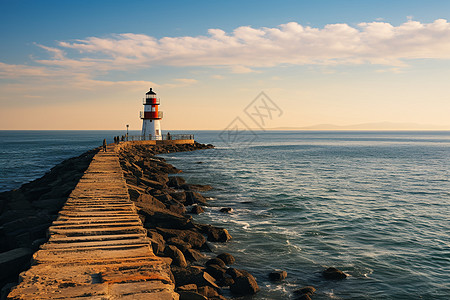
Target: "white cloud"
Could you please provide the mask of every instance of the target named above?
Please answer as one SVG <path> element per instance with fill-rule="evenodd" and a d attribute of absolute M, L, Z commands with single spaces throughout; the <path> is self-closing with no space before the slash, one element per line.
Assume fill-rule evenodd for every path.
<path fill-rule="evenodd" d="M 46 77 L 50 76 L 55 73 L 42 66 L 15 65 L 11 64 L 7 64 L 0 62 L 0 79 L 14 79 L 32 77 Z"/>
<path fill-rule="evenodd" d="M 320 29 L 292 22 L 274 27 L 253 28 L 249 26 L 238 27 L 230 33 L 219 29 L 209 29 L 206 36 L 163 37 L 159 39 L 143 34 L 114 34 L 107 37 L 90 37 L 79 40 L 58 42 L 56 47 L 37 45 L 51 54 L 49 59 L 35 59 L 36 66 L 0 64 L 0 77 L 13 78 L 31 76 L 55 76 L 66 73 L 85 74 L 92 77 L 114 70 L 129 70 L 133 68 L 147 68 L 159 65 L 216 67 L 227 68 L 233 73 L 245 73 L 254 72 L 254 68 L 269 67 L 280 65 L 322 65 L 357 64 L 376 64 L 394 67 L 407 66 L 408 60 L 428 58 L 435 59 L 450 59 L 450 25 L 445 19 L 438 19 L 431 23 L 420 23 L 409 18 L 406 22 L 397 26 L 384 22 L 359 23 L 356 27 L 345 24 L 329 24 Z"/>
<path fill-rule="evenodd" d="M 52 60 L 39 61 L 44 64 L 50 64 L 87 66 L 103 64 L 112 69 L 132 66 L 139 67 L 147 67 L 155 65 L 196 66 L 230 66 L 237 69 L 241 68 L 273 66 L 281 64 L 341 64 L 368 63 L 398 65 L 402 59 L 429 58 L 450 59 L 450 24 L 445 20 L 439 19 L 431 23 L 421 23 L 410 19 L 397 27 L 385 22 L 360 23 L 356 28 L 346 24 L 329 24 L 321 28 L 306 27 L 294 22 L 283 24 L 273 28 L 262 27 L 257 29 L 247 26 L 238 27 L 231 34 L 219 29 L 210 29 L 207 36 L 164 37 L 160 39 L 141 34 L 118 34 L 105 38 L 92 37 L 72 42 L 59 42 L 59 50 L 48 48 L 55 54 Z M 63 53 L 68 50 L 77 50 L 81 58 L 73 59 L 64 58 Z"/>
<path fill-rule="evenodd" d="M 183 84 L 194 84 L 198 82 L 196 79 L 188 78 L 178 78 L 174 80 Z"/>
<path fill-rule="evenodd" d="M 171 88 L 185 87 L 188 86 L 195 84 L 199 81 L 198 80 L 190 78 L 175 78 L 177 79 L 173 79 L 174 83 L 167 83 L 163 85 L 164 87 Z"/>

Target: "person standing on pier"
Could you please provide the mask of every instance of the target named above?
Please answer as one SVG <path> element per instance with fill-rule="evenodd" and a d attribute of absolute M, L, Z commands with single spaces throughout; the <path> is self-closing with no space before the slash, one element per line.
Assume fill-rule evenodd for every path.
<path fill-rule="evenodd" d="M 106 152 L 106 147 L 107 143 L 106 145 L 106 139 L 104 139 L 103 142 L 103 147 L 102 145 L 103 151 L 104 152 Z"/>

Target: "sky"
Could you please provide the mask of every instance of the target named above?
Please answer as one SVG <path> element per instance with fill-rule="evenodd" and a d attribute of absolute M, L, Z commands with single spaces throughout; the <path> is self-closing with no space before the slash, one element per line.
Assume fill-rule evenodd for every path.
<path fill-rule="evenodd" d="M 450 129 L 450 1 L 381 0 L 239 1 L 146 1 L 138 0 L 116 1 L 66 1 L 0 0 L 0 130 L 123 130 L 128 123 L 131 130 L 140 130 L 142 122 L 139 118 L 143 98 L 150 87 L 157 92 L 164 114 L 162 130 L 216 130 L 229 129 L 239 123 L 250 128 L 264 129 L 313 127 L 319 124 L 333 124 L 339 126 L 368 123 L 405 129 Z"/>

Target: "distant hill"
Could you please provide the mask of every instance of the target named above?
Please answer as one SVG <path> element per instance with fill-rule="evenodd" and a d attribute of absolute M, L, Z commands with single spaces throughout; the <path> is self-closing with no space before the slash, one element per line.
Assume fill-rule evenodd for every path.
<path fill-rule="evenodd" d="M 431 125 L 427 124 L 407 123 L 383 122 L 379 122 L 377 123 L 367 123 L 348 125 L 321 124 L 311 126 L 301 127 L 285 127 L 271 128 L 271 130 L 450 130 L 450 126 Z"/>

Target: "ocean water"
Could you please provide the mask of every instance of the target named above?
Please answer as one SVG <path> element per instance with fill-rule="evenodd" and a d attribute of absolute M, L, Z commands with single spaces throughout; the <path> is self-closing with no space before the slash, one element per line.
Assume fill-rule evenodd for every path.
<path fill-rule="evenodd" d="M 200 221 L 227 228 L 234 239 L 225 244 L 215 244 L 215 251 L 232 253 L 236 258 L 236 267 L 248 270 L 256 277 L 262 291 L 250 299 L 293 299 L 292 291 L 305 285 L 313 285 L 318 290 L 312 299 L 450 299 L 450 132 L 254 132 L 243 132 L 240 137 L 225 135 L 218 131 L 194 131 L 199 142 L 216 144 L 216 149 L 163 155 L 168 161 L 184 171 L 181 175 L 191 183 L 211 184 L 215 189 L 204 194 L 212 199 L 205 213 L 195 218 Z M 81 153 L 101 144 L 102 138 L 124 134 L 117 132 L 0 132 L 0 190 L 7 190 L 40 176 L 59 161 Z M 349 275 L 344 281 L 324 281 L 319 273 L 328 266 L 338 267 Z M 266 274 L 275 269 L 287 270 L 288 278 L 280 283 L 270 283 Z M 221 207 L 233 207 L 233 213 L 225 214 L 218 212 Z"/>

